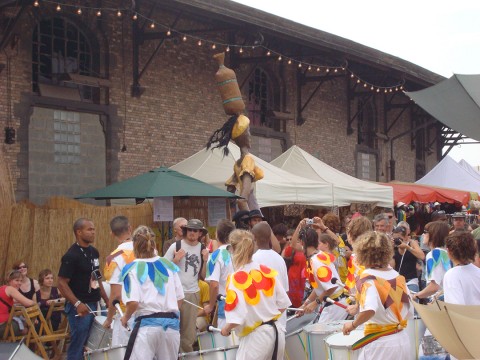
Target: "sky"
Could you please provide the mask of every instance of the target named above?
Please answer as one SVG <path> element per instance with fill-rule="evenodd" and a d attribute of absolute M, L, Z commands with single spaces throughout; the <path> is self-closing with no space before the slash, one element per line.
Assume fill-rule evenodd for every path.
<path fill-rule="evenodd" d="M 480 74 L 480 0 L 404 0 L 400 1 L 384 0 L 344 0 L 340 1 L 314 0 L 233 0 L 241 3 L 348 39 L 409 61 L 433 72 L 449 78 L 453 73 L 462 74 Z M 460 145 L 453 148 L 448 155 L 458 161 L 463 158 L 473 166 L 480 166 L 480 144 L 473 145 Z"/>

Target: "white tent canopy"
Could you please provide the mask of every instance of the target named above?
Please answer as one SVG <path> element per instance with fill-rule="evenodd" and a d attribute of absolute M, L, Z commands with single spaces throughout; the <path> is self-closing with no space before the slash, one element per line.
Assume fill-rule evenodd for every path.
<path fill-rule="evenodd" d="M 462 166 L 468 173 L 479 181 L 480 181 L 480 173 L 466 161 L 463 159 L 458 162 L 460 166 Z"/>
<path fill-rule="evenodd" d="M 333 206 L 332 185 L 294 175 L 252 155 L 257 165 L 263 170 L 265 175 L 263 179 L 255 183 L 255 193 L 259 206 L 263 207 L 293 204 L 324 206 Z M 234 161 L 240 157 L 240 150 L 235 144 L 231 143 L 229 145 L 230 154 L 224 157 L 222 150 L 217 149 L 211 150 L 203 149 L 186 159 L 172 166 L 171 169 L 218 187 L 225 189 L 224 183 L 233 173 Z"/>
<path fill-rule="evenodd" d="M 364 203 L 375 204 L 382 207 L 393 207 L 393 191 L 392 187 L 375 184 L 370 182 L 361 180 L 346 174 L 330 166 L 303 150 L 298 146 L 294 145 L 284 153 L 270 163 L 291 173 L 300 175 L 311 180 L 319 181 L 326 184 L 330 184 L 333 188 L 334 204 L 338 206 L 347 206 L 353 203 Z"/>
<path fill-rule="evenodd" d="M 445 156 L 445 158 L 441 161 L 427 174 L 415 183 L 421 184 L 437 186 L 455 189 L 480 193 L 480 179 L 472 174 L 449 156 Z"/>

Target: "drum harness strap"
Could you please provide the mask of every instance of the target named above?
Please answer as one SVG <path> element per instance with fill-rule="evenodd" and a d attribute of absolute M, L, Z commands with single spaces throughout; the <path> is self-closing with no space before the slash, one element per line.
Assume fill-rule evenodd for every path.
<path fill-rule="evenodd" d="M 157 313 L 150 314 L 148 315 L 140 316 L 135 319 L 135 324 L 129 339 L 124 357 L 124 360 L 129 360 L 134 346 L 135 340 L 137 336 L 141 323 L 142 320 L 148 318 L 178 318 L 177 314 L 173 312 L 159 312 Z"/>
<path fill-rule="evenodd" d="M 275 324 L 276 320 L 277 319 L 272 319 L 272 320 L 265 322 L 261 322 L 263 323 L 259 326 L 266 325 L 271 325 L 274 329 L 275 335 L 274 352 L 273 350 L 272 360 L 277 360 L 278 346 L 278 330 Z"/>

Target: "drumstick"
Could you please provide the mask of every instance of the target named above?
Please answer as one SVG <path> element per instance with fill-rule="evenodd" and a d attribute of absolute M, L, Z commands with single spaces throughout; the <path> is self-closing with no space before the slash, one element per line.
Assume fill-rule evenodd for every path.
<path fill-rule="evenodd" d="M 286 310 L 295 311 L 304 311 L 304 309 L 302 308 L 286 308 Z"/>
<path fill-rule="evenodd" d="M 113 305 L 116 309 L 120 316 L 123 317 L 124 315 L 122 309 L 121 309 L 119 300 L 114 300 L 112 303 Z M 131 331 L 127 323 L 126 326 L 127 331 Z"/>
<path fill-rule="evenodd" d="M 221 329 L 215 327 L 210 325 L 209 327 L 208 325 L 207 331 L 210 332 L 217 332 L 221 333 Z"/>
<path fill-rule="evenodd" d="M 93 314 L 100 313 L 100 314 L 105 310 L 97 310 L 95 311 L 91 310 L 87 313 Z M 76 317 L 81 316 L 80 314 L 77 314 L 75 315 Z"/>
<path fill-rule="evenodd" d="M 342 283 L 341 282 L 341 281 L 334 277 L 331 279 L 331 283 L 336 285 L 344 289 L 350 290 L 349 289 L 349 287 Z"/>
<path fill-rule="evenodd" d="M 193 306 L 198 308 L 199 309 L 204 310 L 204 308 L 197 305 L 193 303 L 188 301 L 188 300 L 183 299 L 183 301 Z"/>
<path fill-rule="evenodd" d="M 338 306 L 344 308 L 342 309 L 347 309 L 347 306 L 343 304 L 342 304 L 339 302 L 334 300 L 327 296 L 325 298 L 324 296 L 324 301 L 325 301 Z"/>
<path fill-rule="evenodd" d="M 224 295 L 220 294 L 217 295 L 217 300 L 220 301 L 225 301 L 226 299 L 226 297 Z"/>

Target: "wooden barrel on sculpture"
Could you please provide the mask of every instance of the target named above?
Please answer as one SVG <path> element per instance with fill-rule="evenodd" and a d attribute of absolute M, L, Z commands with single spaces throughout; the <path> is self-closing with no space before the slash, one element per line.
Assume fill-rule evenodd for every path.
<path fill-rule="evenodd" d="M 217 86 L 222 98 L 224 110 L 227 115 L 236 115 L 242 113 L 245 107 L 235 73 L 232 69 L 226 67 L 224 64 L 225 53 L 220 53 L 213 56 L 219 64 L 219 68 L 215 76 Z"/>

